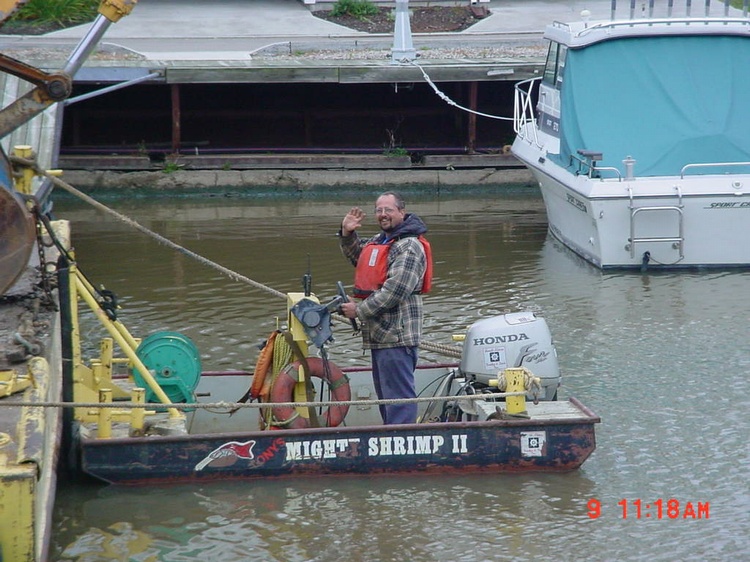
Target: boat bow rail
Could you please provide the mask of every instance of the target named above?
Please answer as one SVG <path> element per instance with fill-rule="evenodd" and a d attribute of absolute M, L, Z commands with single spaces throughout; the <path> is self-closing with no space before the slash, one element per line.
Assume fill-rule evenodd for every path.
<path fill-rule="evenodd" d="M 592 14 L 588 9 L 581 12 L 581 20 L 577 22 L 566 22 L 554 21 L 547 28 L 544 38 L 564 43 L 573 48 L 621 36 L 651 35 L 654 26 L 664 26 L 660 33 L 667 35 L 673 34 L 678 35 L 689 33 L 709 34 L 713 33 L 724 34 L 731 33 L 746 34 L 750 25 L 748 14 L 750 7 L 750 0 L 742 0 L 742 12 L 732 6 L 730 0 L 724 0 L 722 8 L 723 16 L 711 16 L 711 0 L 705 0 L 703 14 L 693 14 L 693 0 L 685 0 L 684 15 L 675 15 L 674 0 L 668 0 L 667 4 L 656 5 L 655 0 L 649 0 L 646 12 L 646 4 L 630 0 L 628 14 L 618 19 L 618 8 L 616 0 L 611 1 L 610 21 L 590 21 Z M 640 17 L 636 12 L 637 3 L 641 6 Z M 701 30 L 689 29 L 699 23 Z M 728 31 L 729 25 L 735 28 Z"/>
<path fill-rule="evenodd" d="M 535 84 L 537 87 L 541 79 L 537 77 L 519 82 L 514 86 L 514 122 L 513 120 L 514 131 L 518 138 L 525 140 L 538 148 L 542 148 L 537 131 L 537 121 L 533 94 Z"/>
<path fill-rule="evenodd" d="M 600 22 L 589 25 L 584 23 L 574 24 L 565 24 L 557 22 L 550 26 L 545 34 L 545 38 L 553 41 L 562 42 L 574 49 L 590 45 L 597 42 L 609 40 L 620 37 L 652 36 L 654 27 L 660 27 L 662 35 L 704 35 L 708 34 L 727 35 L 747 35 L 750 31 L 750 20 L 738 17 L 734 18 L 722 17 L 688 17 L 686 18 L 662 18 L 620 21 Z M 698 24 L 701 29 L 695 29 Z"/>
<path fill-rule="evenodd" d="M 679 178 L 684 179 L 689 171 L 697 171 L 699 172 L 710 169 L 711 173 L 725 174 L 728 173 L 736 173 L 738 168 L 743 170 L 744 174 L 750 174 L 750 161 L 745 162 L 727 162 L 705 163 L 694 163 L 685 165 L 681 170 Z M 738 188 L 742 187 L 741 182 L 735 181 L 733 183 L 733 187 Z"/>

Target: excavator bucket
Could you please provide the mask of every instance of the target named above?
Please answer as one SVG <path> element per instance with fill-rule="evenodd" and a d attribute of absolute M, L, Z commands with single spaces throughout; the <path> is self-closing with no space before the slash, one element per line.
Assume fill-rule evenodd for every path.
<path fill-rule="evenodd" d="M 20 276 L 26 268 L 35 240 L 35 222 L 32 215 L 27 209 L 25 203 L 13 186 L 10 164 L 5 154 L 0 149 L 0 297 L 8 290 Z"/>
<path fill-rule="evenodd" d="M 20 276 L 26 268 L 35 241 L 35 223 L 32 216 L 27 210 L 24 202 L 18 193 L 14 190 L 10 164 L 5 153 L 0 148 L 0 296 L 4 295 Z M 29 0 L 0 0 L 0 26 L 21 6 Z"/>

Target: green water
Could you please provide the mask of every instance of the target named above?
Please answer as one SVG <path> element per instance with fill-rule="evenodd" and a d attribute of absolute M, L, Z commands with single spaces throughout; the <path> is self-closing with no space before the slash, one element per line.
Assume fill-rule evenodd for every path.
<path fill-rule="evenodd" d="M 750 556 L 749 429 L 749 272 L 602 273 L 578 259 L 548 236 L 542 199 L 534 189 L 466 198 L 451 196 L 417 198 L 408 206 L 428 223 L 435 260 L 435 291 L 426 298 L 427 338 L 445 344 L 474 320 L 505 312 L 531 310 L 547 319 L 556 343 L 563 376 L 562 397 L 575 396 L 603 418 L 597 429 L 598 448 L 580 470 L 568 474 L 342 477 L 234 482 L 146 489 L 65 483 L 59 486 L 51 560 L 80 561 L 127 560 L 327 561 L 364 560 L 476 561 L 497 560 L 740 560 Z M 81 268 L 93 281 L 119 293 L 122 321 L 141 337 L 158 330 L 181 331 L 199 345 L 204 369 L 251 368 L 258 343 L 284 314 L 285 301 L 268 293 L 234 281 L 89 208 L 65 200 L 56 205 L 58 216 L 72 220 L 73 241 Z M 355 203 L 370 211 L 375 198 L 350 194 L 339 199 L 213 198 L 113 200 L 108 204 L 179 244 L 280 292 L 299 291 L 301 276 L 309 270 L 321 301 L 333 296 L 338 279 L 350 286 L 353 272 L 339 253 L 335 233 L 345 212 Z M 358 340 L 339 327 L 331 354 L 340 366 L 364 363 Z M 87 337 L 95 343 L 100 336 L 94 323 L 84 319 Z M 374 218 L 363 229 L 374 232 Z"/>

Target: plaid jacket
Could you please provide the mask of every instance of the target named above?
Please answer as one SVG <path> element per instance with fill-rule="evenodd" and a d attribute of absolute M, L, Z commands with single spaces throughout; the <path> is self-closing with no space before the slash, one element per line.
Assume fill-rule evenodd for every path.
<path fill-rule="evenodd" d="M 421 287 L 426 267 L 426 258 L 423 247 L 415 235 L 427 232 L 424 223 L 415 214 L 407 214 L 405 220 L 393 234 L 397 237 L 407 235 L 396 240 L 391 244 L 388 257 L 388 271 L 386 280 L 382 288 L 376 291 L 357 304 L 357 316 L 361 323 L 364 349 L 375 349 L 418 346 L 421 339 L 423 316 L 423 304 L 421 295 L 417 294 Z M 360 238 L 355 231 L 349 236 L 341 236 L 340 243 L 343 255 L 355 266 L 362 249 L 368 242 L 374 241 L 383 242 L 385 237 L 383 233 L 368 239 Z"/>

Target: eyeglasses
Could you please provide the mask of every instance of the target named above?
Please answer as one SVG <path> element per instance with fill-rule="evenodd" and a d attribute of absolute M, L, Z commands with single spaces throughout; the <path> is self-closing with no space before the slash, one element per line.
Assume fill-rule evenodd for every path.
<path fill-rule="evenodd" d="M 396 214 L 395 213 L 399 210 L 388 207 L 377 207 L 379 208 L 375 208 L 375 214 L 377 215 L 381 214 L 390 215 Z"/>

